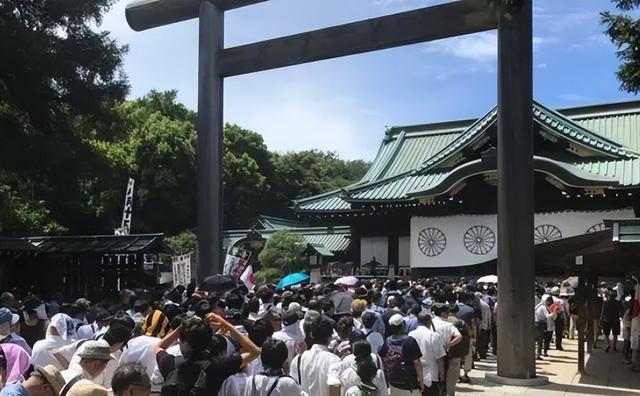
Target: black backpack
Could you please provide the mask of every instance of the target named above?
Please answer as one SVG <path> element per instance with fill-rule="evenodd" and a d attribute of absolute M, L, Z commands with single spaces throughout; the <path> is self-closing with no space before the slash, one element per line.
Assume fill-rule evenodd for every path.
<path fill-rule="evenodd" d="M 465 357 L 469 353 L 470 343 L 470 336 L 467 330 L 467 326 L 465 324 L 463 320 L 458 320 L 452 324 L 456 327 L 462 336 L 462 340 L 457 344 L 451 347 L 448 352 L 448 356 L 452 358 L 461 358 Z"/>
<path fill-rule="evenodd" d="M 382 363 L 387 381 L 393 385 L 400 385 L 403 389 L 407 386 L 417 385 L 414 366 L 405 361 L 403 351 L 403 346 L 404 342 L 408 336 L 405 336 L 399 340 L 395 340 L 387 339 L 381 350 L 382 359 Z"/>
<path fill-rule="evenodd" d="M 208 387 L 207 370 L 210 364 L 209 360 L 201 361 L 189 361 L 187 360 L 169 373 L 165 380 L 161 389 L 161 396 L 210 396 Z"/>

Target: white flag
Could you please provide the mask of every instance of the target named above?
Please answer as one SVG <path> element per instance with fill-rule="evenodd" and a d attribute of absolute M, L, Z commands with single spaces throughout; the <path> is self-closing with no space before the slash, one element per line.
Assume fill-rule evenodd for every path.
<path fill-rule="evenodd" d="M 252 266 L 248 265 L 240 277 L 240 279 L 245 285 L 249 290 L 252 290 L 254 286 L 254 282 Z"/>

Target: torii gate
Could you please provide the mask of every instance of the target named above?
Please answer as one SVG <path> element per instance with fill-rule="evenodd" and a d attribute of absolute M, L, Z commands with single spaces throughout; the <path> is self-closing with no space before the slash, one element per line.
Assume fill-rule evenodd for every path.
<path fill-rule="evenodd" d="M 520 5 L 508 16 L 497 16 L 488 9 L 487 0 L 463 0 L 230 48 L 224 48 L 224 11 L 261 2 L 266 0 L 134 0 L 126 7 L 126 17 L 131 28 L 139 31 L 199 17 L 198 119 L 197 124 L 198 138 L 197 203 L 198 279 L 221 271 L 222 251 L 222 212 L 223 78 L 232 76 L 417 43 L 498 29 L 498 274 L 500 282 L 498 312 L 498 376 L 489 376 L 493 381 L 512 384 L 533 385 L 546 381 L 544 377 L 536 377 L 533 316 L 534 298 L 533 201 L 532 41 L 532 0 L 520 0 Z"/>

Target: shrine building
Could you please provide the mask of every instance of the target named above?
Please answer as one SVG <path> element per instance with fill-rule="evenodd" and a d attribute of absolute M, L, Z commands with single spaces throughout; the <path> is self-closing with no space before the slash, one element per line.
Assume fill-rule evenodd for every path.
<path fill-rule="evenodd" d="M 497 111 L 495 107 L 481 118 L 419 125 L 391 127 L 387 129 L 375 159 L 361 180 L 344 188 L 295 201 L 294 210 L 299 220 L 317 226 L 350 226 L 350 260 L 364 269 L 373 262 L 378 266 L 395 269 L 394 274 L 410 272 L 420 275 L 426 270 L 456 267 L 469 269 L 495 262 L 497 254 Z M 596 232 L 605 228 L 605 221 L 635 218 L 640 214 L 640 100 L 553 110 L 534 100 L 532 108 L 534 127 L 535 244 L 541 244 Z"/>

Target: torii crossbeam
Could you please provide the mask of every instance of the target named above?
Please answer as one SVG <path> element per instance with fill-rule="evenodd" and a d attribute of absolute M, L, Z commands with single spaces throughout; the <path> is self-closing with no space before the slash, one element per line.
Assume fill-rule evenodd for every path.
<path fill-rule="evenodd" d="M 533 127 L 531 114 L 532 96 L 532 0 L 521 0 L 521 5 L 508 18 L 489 11 L 486 0 L 463 0 L 419 9 L 230 48 L 224 48 L 224 11 L 255 4 L 266 0 L 134 0 L 126 7 L 126 17 L 130 27 L 139 31 L 199 17 L 198 119 L 197 124 L 198 138 L 197 203 L 198 279 L 221 271 L 222 265 L 222 208 L 223 78 L 232 76 L 417 43 L 498 29 L 498 237 L 499 243 L 498 274 L 500 281 L 498 347 L 498 375 L 503 378 L 528 380 L 536 378 L 534 350 L 533 301 L 534 291 L 533 226 Z"/>

